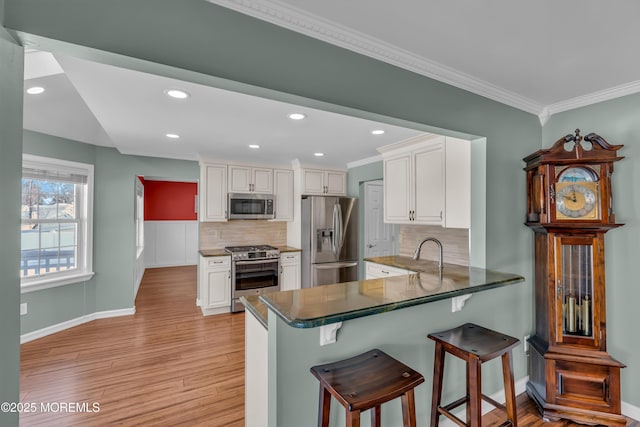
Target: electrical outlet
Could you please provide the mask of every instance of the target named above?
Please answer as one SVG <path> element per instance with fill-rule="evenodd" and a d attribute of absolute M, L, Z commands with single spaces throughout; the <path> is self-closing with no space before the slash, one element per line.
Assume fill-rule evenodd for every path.
<path fill-rule="evenodd" d="M 20 315 L 26 315 L 27 313 L 27 303 L 21 303 L 20 306 Z"/>
<path fill-rule="evenodd" d="M 529 343 L 528 341 L 530 337 L 530 335 L 525 335 L 523 341 L 524 354 L 528 354 L 529 350 Z"/>

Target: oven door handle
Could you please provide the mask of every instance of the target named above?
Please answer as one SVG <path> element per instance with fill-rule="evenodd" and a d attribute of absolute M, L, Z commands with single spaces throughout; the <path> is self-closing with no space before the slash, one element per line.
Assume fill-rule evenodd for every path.
<path fill-rule="evenodd" d="M 245 265 L 264 264 L 269 264 L 278 263 L 280 259 L 274 258 L 272 259 L 251 260 L 247 261 L 235 261 L 233 262 L 237 265 Z"/>
<path fill-rule="evenodd" d="M 354 267 L 358 265 L 357 261 L 353 262 L 338 262 L 330 263 L 318 264 L 314 264 L 314 268 L 319 270 L 326 269 L 344 268 L 349 267 Z"/>

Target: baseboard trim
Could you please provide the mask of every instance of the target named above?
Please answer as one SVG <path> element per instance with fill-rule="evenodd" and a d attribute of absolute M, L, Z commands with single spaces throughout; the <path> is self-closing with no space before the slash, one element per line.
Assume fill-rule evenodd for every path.
<path fill-rule="evenodd" d="M 53 325 L 34 331 L 27 333 L 21 335 L 20 340 L 21 344 L 53 334 L 97 319 L 134 315 L 136 311 L 135 307 L 131 308 L 96 312 Z"/>
<path fill-rule="evenodd" d="M 631 418 L 635 420 L 640 420 L 640 407 L 635 406 L 623 401 L 621 403 L 621 411 L 624 416 Z"/>

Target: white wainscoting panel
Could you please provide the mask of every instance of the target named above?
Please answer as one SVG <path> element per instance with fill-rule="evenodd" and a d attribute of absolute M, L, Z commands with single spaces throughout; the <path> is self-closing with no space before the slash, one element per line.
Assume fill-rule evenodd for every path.
<path fill-rule="evenodd" d="M 197 264 L 198 256 L 198 221 L 145 221 L 145 228 L 144 233 L 145 243 L 144 248 L 145 264 L 145 268 L 191 265 Z"/>

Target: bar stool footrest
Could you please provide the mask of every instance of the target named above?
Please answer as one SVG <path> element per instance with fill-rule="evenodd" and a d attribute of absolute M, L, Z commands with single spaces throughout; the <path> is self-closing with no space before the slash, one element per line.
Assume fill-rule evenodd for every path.
<path fill-rule="evenodd" d="M 459 426 L 464 427 L 468 427 L 468 424 L 467 424 L 462 420 L 443 407 L 438 407 L 438 413 L 445 416 L 453 422 Z"/>
<path fill-rule="evenodd" d="M 483 400 L 484 400 L 489 403 L 495 407 L 503 410 L 506 411 L 506 406 L 503 404 L 496 401 L 488 396 L 484 394 L 481 395 L 481 396 Z"/>
<path fill-rule="evenodd" d="M 446 405 L 441 405 L 440 408 L 442 408 L 448 411 L 450 411 L 455 408 L 460 406 L 468 402 L 469 398 L 465 396 L 453 402 Z"/>

